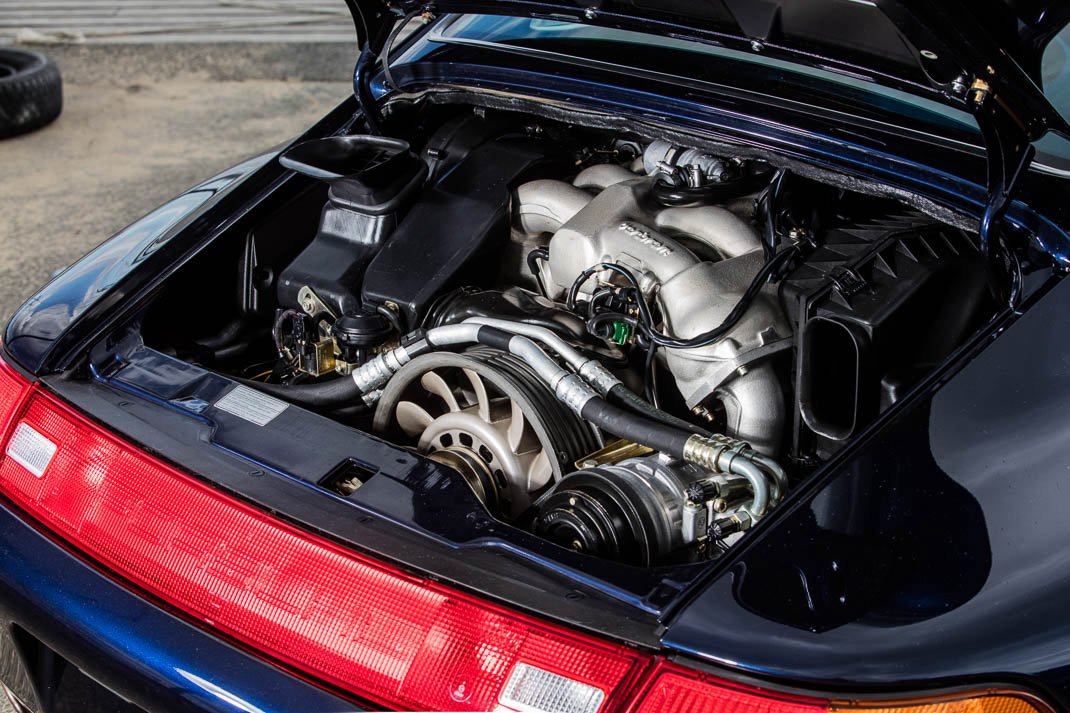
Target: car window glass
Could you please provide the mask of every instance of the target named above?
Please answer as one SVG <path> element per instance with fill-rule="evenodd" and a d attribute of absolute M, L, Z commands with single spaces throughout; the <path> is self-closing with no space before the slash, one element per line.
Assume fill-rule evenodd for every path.
<path fill-rule="evenodd" d="M 1061 31 L 1048 45 L 1045 49 L 1042 60 L 1042 69 L 1041 73 L 1044 92 L 1049 102 L 1057 109 L 1064 119 L 1070 120 L 1070 63 L 1070 25 Z"/>

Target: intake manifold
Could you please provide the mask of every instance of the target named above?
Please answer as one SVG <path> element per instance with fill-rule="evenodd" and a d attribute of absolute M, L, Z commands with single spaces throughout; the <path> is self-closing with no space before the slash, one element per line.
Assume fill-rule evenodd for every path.
<path fill-rule="evenodd" d="M 595 166 L 582 171 L 572 183 L 543 179 L 518 186 L 514 214 L 517 228 L 528 235 L 551 234 L 548 260 L 542 273 L 543 286 L 551 298 L 560 300 L 584 270 L 601 262 L 616 262 L 635 273 L 646 298 L 655 300 L 664 320 L 663 330 L 683 339 L 699 335 L 720 325 L 763 264 L 762 244 L 755 228 L 731 212 L 718 206 L 660 207 L 651 200 L 652 177 L 639 176 L 621 166 Z M 697 349 L 662 349 L 660 354 L 690 408 L 696 407 L 715 394 L 725 406 L 730 434 L 753 444 L 760 452 L 775 454 L 785 420 L 783 391 L 765 357 L 790 345 L 790 330 L 773 289 L 765 289 L 731 331 L 715 344 Z M 590 294 L 610 274 L 597 272 L 580 287 L 579 294 Z M 594 196 L 579 186 L 599 190 Z"/>

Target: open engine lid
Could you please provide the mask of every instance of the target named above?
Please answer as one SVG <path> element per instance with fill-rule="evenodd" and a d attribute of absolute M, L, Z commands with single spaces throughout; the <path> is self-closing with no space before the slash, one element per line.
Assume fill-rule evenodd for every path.
<path fill-rule="evenodd" d="M 429 3 L 418 0 L 348 0 L 360 39 L 385 40 L 383 26 L 392 25 L 398 16 L 414 12 L 445 13 L 457 12 L 536 17 L 591 24 L 713 43 L 741 51 L 758 52 L 788 61 L 847 73 L 967 109 L 978 102 L 974 89 L 996 97 L 1030 140 L 1051 129 L 1070 134 L 1070 128 L 1044 95 L 1039 85 L 1042 50 L 1070 19 L 1070 4 L 1049 0 L 863 0 L 438 0 Z"/>
<path fill-rule="evenodd" d="M 369 89 L 370 68 L 398 19 L 411 14 L 471 13 L 529 17 L 587 24 L 708 43 L 739 51 L 760 53 L 788 62 L 842 73 L 967 110 L 975 116 L 986 147 L 988 196 L 979 225 L 982 250 L 996 271 L 1003 258 L 999 227 L 1019 181 L 1031 165 L 1036 151 L 1033 142 L 1052 130 L 1070 139 L 1070 127 L 1039 86 L 1042 57 L 1046 45 L 1070 20 L 1070 3 L 1053 0 L 737 0 L 421 0 L 347 0 L 363 47 L 358 67 L 358 97 L 373 133 L 379 128 L 379 113 Z"/>

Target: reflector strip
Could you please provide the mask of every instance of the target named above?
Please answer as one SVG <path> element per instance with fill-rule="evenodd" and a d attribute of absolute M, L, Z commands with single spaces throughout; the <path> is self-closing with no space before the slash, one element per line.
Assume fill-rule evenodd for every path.
<path fill-rule="evenodd" d="M 26 423 L 20 423 L 13 434 L 6 450 L 7 455 L 25 468 L 36 477 L 41 477 L 54 456 L 57 446 Z"/>
<path fill-rule="evenodd" d="M 596 713 L 606 695 L 602 690 L 524 663 L 517 663 L 499 699 L 502 704 L 518 711 L 529 713 Z"/>
<path fill-rule="evenodd" d="M 666 664 L 654 676 L 651 684 L 639 697 L 634 713 L 823 713 L 828 710 L 828 703 L 822 700 L 782 697 L 768 692 L 732 687 L 723 682 L 682 667 Z"/>
<path fill-rule="evenodd" d="M 833 704 L 829 713 L 1029 713 L 1035 713 L 1039 710 L 1050 711 L 1047 707 L 1032 696 L 995 691 L 989 692 L 969 692 L 955 696 L 883 705 L 861 702 Z"/>

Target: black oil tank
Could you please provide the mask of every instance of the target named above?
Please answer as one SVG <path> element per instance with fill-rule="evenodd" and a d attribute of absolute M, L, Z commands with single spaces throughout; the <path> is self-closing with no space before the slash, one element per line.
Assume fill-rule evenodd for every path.
<path fill-rule="evenodd" d="M 284 167 L 329 183 L 328 201 L 322 212 L 316 237 L 281 274 L 278 285 L 278 297 L 281 305 L 299 309 L 298 292 L 307 285 L 337 315 L 360 310 L 360 281 L 366 268 L 398 223 L 427 176 L 427 167 L 404 140 L 375 136 L 355 135 L 332 137 L 305 142 L 286 151 L 279 159 Z"/>

